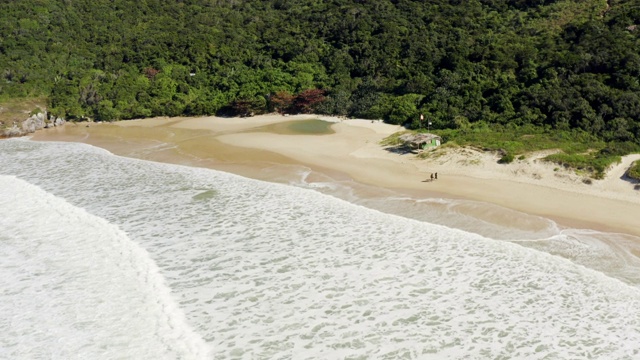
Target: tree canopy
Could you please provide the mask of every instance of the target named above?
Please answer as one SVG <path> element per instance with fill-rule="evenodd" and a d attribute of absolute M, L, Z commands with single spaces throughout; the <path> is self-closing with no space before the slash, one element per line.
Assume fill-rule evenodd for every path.
<path fill-rule="evenodd" d="M 313 112 L 377 119 L 420 127 L 419 114 L 423 114 L 434 128 L 454 128 L 481 121 L 493 124 L 532 125 L 562 130 L 579 128 L 607 141 L 640 142 L 640 7 L 633 0 L 423 0 L 264 0 L 23 0 L 0 2 L 0 99 L 46 95 L 51 113 L 73 119 L 88 117 L 98 120 L 125 119 L 163 115 L 248 114 L 274 111 Z"/>

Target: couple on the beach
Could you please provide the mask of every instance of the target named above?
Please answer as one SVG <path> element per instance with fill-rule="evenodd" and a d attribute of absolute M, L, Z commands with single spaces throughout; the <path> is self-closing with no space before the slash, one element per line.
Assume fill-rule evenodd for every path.
<path fill-rule="evenodd" d="M 436 171 L 435 176 L 434 173 L 431 173 L 430 179 L 432 182 L 435 178 L 436 181 L 438 179 L 438 175 Z"/>

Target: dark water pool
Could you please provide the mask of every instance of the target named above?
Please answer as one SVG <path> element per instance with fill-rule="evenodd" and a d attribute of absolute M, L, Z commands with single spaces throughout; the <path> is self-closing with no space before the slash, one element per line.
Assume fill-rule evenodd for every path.
<path fill-rule="evenodd" d="M 317 119 L 308 120 L 290 121 L 269 125 L 251 130 L 253 131 L 257 130 L 262 131 L 285 135 L 314 135 L 331 134 L 335 131 L 330 127 L 333 123 Z"/>

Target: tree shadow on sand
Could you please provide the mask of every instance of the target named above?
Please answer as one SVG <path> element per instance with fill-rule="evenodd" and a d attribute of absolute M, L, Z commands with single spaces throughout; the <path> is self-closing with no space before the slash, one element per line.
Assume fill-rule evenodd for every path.
<path fill-rule="evenodd" d="M 627 171 L 619 178 L 622 180 L 628 182 L 633 185 L 634 185 L 634 190 L 636 190 L 640 191 L 640 181 L 634 178 L 632 178 L 629 176 L 628 175 L 628 171 Z"/>

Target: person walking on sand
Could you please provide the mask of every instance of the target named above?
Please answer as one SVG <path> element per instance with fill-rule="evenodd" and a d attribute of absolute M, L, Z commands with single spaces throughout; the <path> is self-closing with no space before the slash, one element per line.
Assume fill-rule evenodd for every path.
<path fill-rule="evenodd" d="M 438 178 L 437 171 L 435 174 L 435 178 L 437 181 Z"/>
<path fill-rule="evenodd" d="M 434 179 L 434 175 L 435 174 L 431 173 L 430 178 L 431 181 L 435 180 Z"/>

